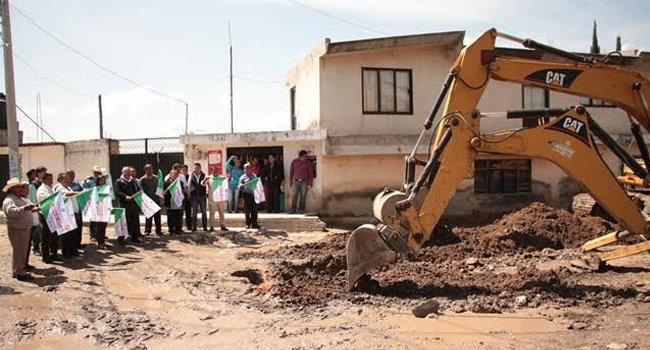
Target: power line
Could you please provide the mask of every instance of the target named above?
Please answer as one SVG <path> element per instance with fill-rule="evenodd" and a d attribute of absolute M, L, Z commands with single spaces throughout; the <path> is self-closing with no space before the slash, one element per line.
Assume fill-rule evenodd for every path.
<path fill-rule="evenodd" d="M 229 77 L 229 75 L 226 75 L 219 77 L 208 84 L 205 85 L 199 88 L 193 89 L 189 92 L 183 95 L 183 99 L 191 95 L 199 94 L 204 92 L 211 87 L 216 84 L 224 80 Z"/>
<path fill-rule="evenodd" d="M 51 138 L 53 142 L 56 142 L 56 140 L 43 128 L 30 117 L 21 107 L 16 104 L 16 108 L 26 117 L 42 131 L 49 137 Z"/>
<path fill-rule="evenodd" d="M 38 29 L 55 41 L 92 64 L 104 71 L 114 76 L 131 84 L 144 89 L 154 94 L 186 104 L 186 102 L 178 98 L 156 90 L 146 86 L 107 67 L 101 64 L 92 58 L 83 53 L 77 49 L 66 43 L 40 25 L 33 19 L 18 8 L 12 4 L 11 7 Z"/>
<path fill-rule="evenodd" d="M 42 74 L 31 64 L 29 62 L 14 51 L 13 53 L 16 58 L 33 72 L 35 76 L 43 80 L 45 80 L 54 85 L 59 87 L 70 91 L 76 94 L 90 99 L 94 99 L 94 97 L 90 95 L 81 92 L 71 87 L 56 81 Z"/>
<path fill-rule="evenodd" d="M 368 31 L 387 36 L 391 34 L 385 32 L 374 29 L 352 21 L 333 15 L 318 9 L 311 6 L 306 5 L 296 0 L 285 0 L 299 6 L 303 7 L 327 17 L 331 18 L 340 22 L 360 28 Z"/>

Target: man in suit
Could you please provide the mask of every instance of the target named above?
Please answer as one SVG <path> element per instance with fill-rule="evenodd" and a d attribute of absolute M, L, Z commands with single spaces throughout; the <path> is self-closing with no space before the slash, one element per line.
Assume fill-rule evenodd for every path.
<path fill-rule="evenodd" d="M 273 155 L 268 155 L 268 165 L 265 166 L 262 171 L 262 180 L 267 192 L 268 197 L 266 201 L 267 203 L 267 208 L 268 212 L 273 213 L 279 212 L 281 189 L 284 183 L 284 170 L 282 164 L 277 163 L 277 158 Z"/>
<path fill-rule="evenodd" d="M 140 235 L 141 237 L 139 217 L 140 209 L 136 202 L 132 198 L 133 195 L 139 191 L 137 180 L 132 177 L 131 167 L 125 166 L 122 170 L 122 174 L 120 178 L 115 181 L 114 189 L 115 195 L 119 201 L 120 207 L 124 208 L 126 217 L 127 227 L 132 242 L 136 243 L 141 242 Z M 117 242 L 121 245 L 124 245 L 124 237 L 119 237 Z"/>
<path fill-rule="evenodd" d="M 194 170 L 190 176 L 189 180 L 190 194 L 190 199 L 192 210 L 191 227 L 191 231 L 197 231 L 197 220 L 199 205 L 201 210 L 203 231 L 207 231 L 206 198 L 206 189 L 204 185 L 205 175 L 202 171 L 200 163 L 194 163 Z"/>

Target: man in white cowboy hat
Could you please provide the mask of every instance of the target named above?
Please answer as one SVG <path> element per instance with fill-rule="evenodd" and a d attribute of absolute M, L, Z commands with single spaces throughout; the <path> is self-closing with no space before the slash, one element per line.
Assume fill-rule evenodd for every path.
<path fill-rule="evenodd" d="M 16 178 L 10 178 L 2 190 L 8 194 L 3 203 L 3 211 L 5 212 L 8 235 L 13 250 L 12 261 L 12 277 L 22 281 L 30 280 L 33 278 L 27 271 L 26 257 L 29 250 L 29 245 L 31 230 L 35 223 L 34 217 L 34 213 L 38 211 L 38 206 L 27 199 L 29 193 L 29 182 L 24 182 Z"/>
<path fill-rule="evenodd" d="M 106 170 L 106 169 L 98 165 L 94 165 L 91 170 L 92 170 L 93 175 L 90 176 L 86 178 L 82 184 L 83 188 L 90 188 L 95 187 L 97 180 L 98 176 L 103 176 Z"/>

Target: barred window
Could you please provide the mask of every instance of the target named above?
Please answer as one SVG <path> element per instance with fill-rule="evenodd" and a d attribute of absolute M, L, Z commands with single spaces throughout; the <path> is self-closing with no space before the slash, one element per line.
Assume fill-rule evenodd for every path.
<path fill-rule="evenodd" d="M 408 69 L 362 68 L 362 106 L 363 114 L 413 114 L 412 88 L 412 70 Z"/>
<path fill-rule="evenodd" d="M 591 98 L 589 97 L 580 97 L 579 102 L 582 105 L 586 107 L 617 107 L 603 100 Z"/>
<path fill-rule="evenodd" d="M 531 192 L 531 159 L 498 159 L 494 160 L 475 160 L 474 183 L 474 193 L 506 193 Z"/>

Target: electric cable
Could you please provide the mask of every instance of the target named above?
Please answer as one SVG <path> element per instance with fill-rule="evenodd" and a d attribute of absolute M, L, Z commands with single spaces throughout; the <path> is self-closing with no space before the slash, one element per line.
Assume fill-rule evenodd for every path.
<path fill-rule="evenodd" d="M 186 104 L 187 102 L 178 98 L 144 85 L 109 68 L 103 65 L 74 47 L 68 44 L 43 27 L 37 22 L 13 4 L 9 5 L 23 17 L 38 29 L 44 33 L 53 40 L 71 51 L 80 57 L 106 72 L 124 81 L 158 95 L 178 102 Z"/>
<path fill-rule="evenodd" d="M 352 21 L 330 14 L 326 12 L 305 4 L 296 0 L 285 0 L 287 1 L 320 14 L 343 23 L 357 27 L 362 29 L 368 31 L 387 36 L 390 36 L 390 34 L 385 32 L 374 29 Z"/>
<path fill-rule="evenodd" d="M 56 140 L 43 128 L 30 117 L 20 106 L 16 104 L 16 108 L 26 117 L 35 125 L 49 137 L 51 138 L 53 142 L 56 142 Z"/>

